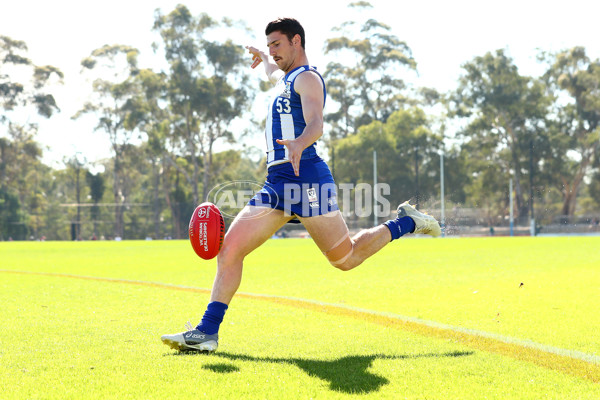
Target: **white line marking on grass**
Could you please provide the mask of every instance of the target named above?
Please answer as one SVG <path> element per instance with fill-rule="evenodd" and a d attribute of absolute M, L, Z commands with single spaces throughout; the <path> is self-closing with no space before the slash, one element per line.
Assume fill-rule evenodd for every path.
<path fill-rule="evenodd" d="M 297 302 L 303 302 L 326 307 L 337 308 L 367 314 L 395 319 L 405 322 L 409 322 L 441 330 L 447 330 L 495 340 L 506 343 L 543 351 L 565 357 L 577 359 L 591 363 L 600 364 L 600 356 L 579 351 L 560 348 L 554 346 L 538 343 L 528 339 L 521 339 L 490 332 L 450 325 L 433 321 L 392 313 L 370 310 L 341 304 L 320 302 L 315 300 L 273 295 L 269 295 L 245 293 L 237 293 L 252 297 L 259 297 L 290 300 Z"/>
<path fill-rule="evenodd" d="M 439 330 L 450 331 L 472 336 L 490 339 L 509 344 L 579 360 L 594 364 L 600 364 L 600 356 L 579 351 L 560 348 L 553 346 L 539 343 L 526 339 L 520 339 L 495 333 L 441 323 L 393 313 L 377 311 L 350 306 L 342 304 L 328 303 L 315 300 L 284 296 L 238 292 L 236 296 L 248 298 L 271 300 L 285 300 L 301 304 L 321 306 L 332 309 L 344 310 L 374 316 L 378 316 L 419 325 Z M 59 273 L 7 270 L 0 270 L 0 272 L 20 274 L 39 275 L 61 277 L 130 284 L 206 293 L 210 293 L 211 289 L 158 282 L 102 277 L 87 276 Z"/>

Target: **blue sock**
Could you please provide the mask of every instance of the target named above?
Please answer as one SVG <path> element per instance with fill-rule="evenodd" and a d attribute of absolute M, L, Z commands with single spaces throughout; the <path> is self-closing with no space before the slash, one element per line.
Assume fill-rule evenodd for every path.
<path fill-rule="evenodd" d="M 397 218 L 393 220 L 389 220 L 384 223 L 390 231 L 392 236 L 392 241 L 399 238 L 405 234 L 414 232 L 415 228 L 415 223 L 413 219 L 407 216 Z"/>
<path fill-rule="evenodd" d="M 223 303 L 214 301 L 208 304 L 207 309 L 204 314 L 201 321 L 196 328 L 197 329 L 209 335 L 218 333 L 219 327 L 224 317 L 226 311 L 229 305 Z"/>

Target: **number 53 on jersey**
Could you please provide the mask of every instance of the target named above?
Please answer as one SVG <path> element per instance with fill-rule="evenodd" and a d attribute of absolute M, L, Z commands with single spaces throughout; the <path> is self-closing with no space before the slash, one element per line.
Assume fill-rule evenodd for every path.
<path fill-rule="evenodd" d="M 276 109 L 278 113 L 291 113 L 290 100 L 285 98 L 278 97 L 276 101 Z"/>

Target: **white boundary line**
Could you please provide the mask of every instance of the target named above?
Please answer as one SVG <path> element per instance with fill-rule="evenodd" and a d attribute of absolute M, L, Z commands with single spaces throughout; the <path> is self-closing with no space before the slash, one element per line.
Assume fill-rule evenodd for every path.
<path fill-rule="evenodd" d="M 600 356 L 579 351 L 566 349 L 539 343 L 526 339 L 521 339 L 490 332 L 456 326 L 393 313 L 376 311 L 340 304 L 323 302 L 315 300 L 284 296 L 238 292 L 238 294 L 247 298 L 279 299 L 345 310 L 389 318 L 421 325 L 440 330 L 445 330 L 496 340 L 505 343 L 533 349 L 594 364 L 600 365 Z M 210 289 L 159 282 L 78 275 L 58 273 L 11 270 L 0 269 L 1 272 L 20 274 L 66 277 L 99 281 L 103 281 L 169 288 L 210 293 Z"/>
<path fill-rule="evenodd" d="M 445 330 L 491 339 L 510 344 L 542 351 L 591 363 L 600 364 L 600 356 L 579 351 L 566 349 L 544 344 L 538 343 L 528 339 L 521 339 L 490 332 L 450 325 L 433 321 L 392 313 L 377 311 L 355 307 L 342 304 L 331 303 L 327 303 L 314 300 L 282 296 L 245 293 L 239 292 L 247 296 L 291 300 L 297 302 L 301 302 L 328 307 L 342 309 L 367 314 L 395 319 L 400 321 L 413 323 L 441 330 Z"/>

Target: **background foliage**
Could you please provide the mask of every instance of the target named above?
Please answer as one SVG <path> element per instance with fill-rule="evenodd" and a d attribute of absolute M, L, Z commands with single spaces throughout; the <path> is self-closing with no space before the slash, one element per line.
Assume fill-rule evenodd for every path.
<path fill-rule="evenodd" d="M 540 52 L 539 59 L 547 71 L 540 77 L 523 76 L 506 50 L 492 50 L 464 63 L 463 72 L 454 89 L 446 93 L 407 85 L 405 77 L 418 67 L 408 44 L 392 34 L 389 27 L 375 19 L 361 20 L 360 9 L 369 3 L 356 3 L 357 18 L 337 27 L 323 45 L 323 51 L 332 57 L 324 73 L 332 110 L 326 117 L 326 131 L 320 147 L 322 156 L 328 159 L 338 184 L 372 183 L 372 154 L 378 152 L 378 181 L 390 184 L 389 202 L 393 204 L 408 199 L 437 213 L 440 207 L 440 154 L 444 153 L 446 202 L 452 224 L 469 223 L 484 226 L 506 225 L 509 212 L 509 179 L 514 183 L 515 217 L 525 227 L 533 214 L 540 226 L 575 223 L 595 224 L 600 218 L 600 62 L 580 46 L 556 53 Z M 247 77 L 248 65 L 243 48 L 223 33 L 246 29 L 239 23 L 215 20 L 205 13 L 194 17 L 185 6 L 179 5 L 167 14 L 157 9 L 153 29 L 161 39 L 156 47 L 164 56 L 164 70 L 153 70 L 138 64 L 139 50 L 122 43 L 95 48 L 81 60 L 82 72 L 93 80 L 92 86 L 84 89 L 89 95 L 74 118 L 90 115 L 97 119 L 96 132 L 110 138 L 112 157 L 92 166 L 81 153 L 64 160 L 64 168 L 54 169 L 42 164 L 43 148 L 36 140 L 38 126 L 17 116 L 16 110 L 50 119 L 60 109 L 49 88 L 62 81 L 63 73 L 55 66 L 39 66 L 27 57 L 27 44 L 0 34 L 0 240 L 37 238 L 58 239 L 185 237 L 189 214 L 216 184 L 236 180 L 264 181 L 264 162 L 252 152 L 253 144 L 236 151 L 232 143 L 246 141 L 246 134 L 260 132 L 264 127 L 249 115 L 254 96 L 265 85 Z M 368 225 L 372 220 L 348 213 L 349 224 Z M 352 210 L 354 203 L 341 206 Z"/>

